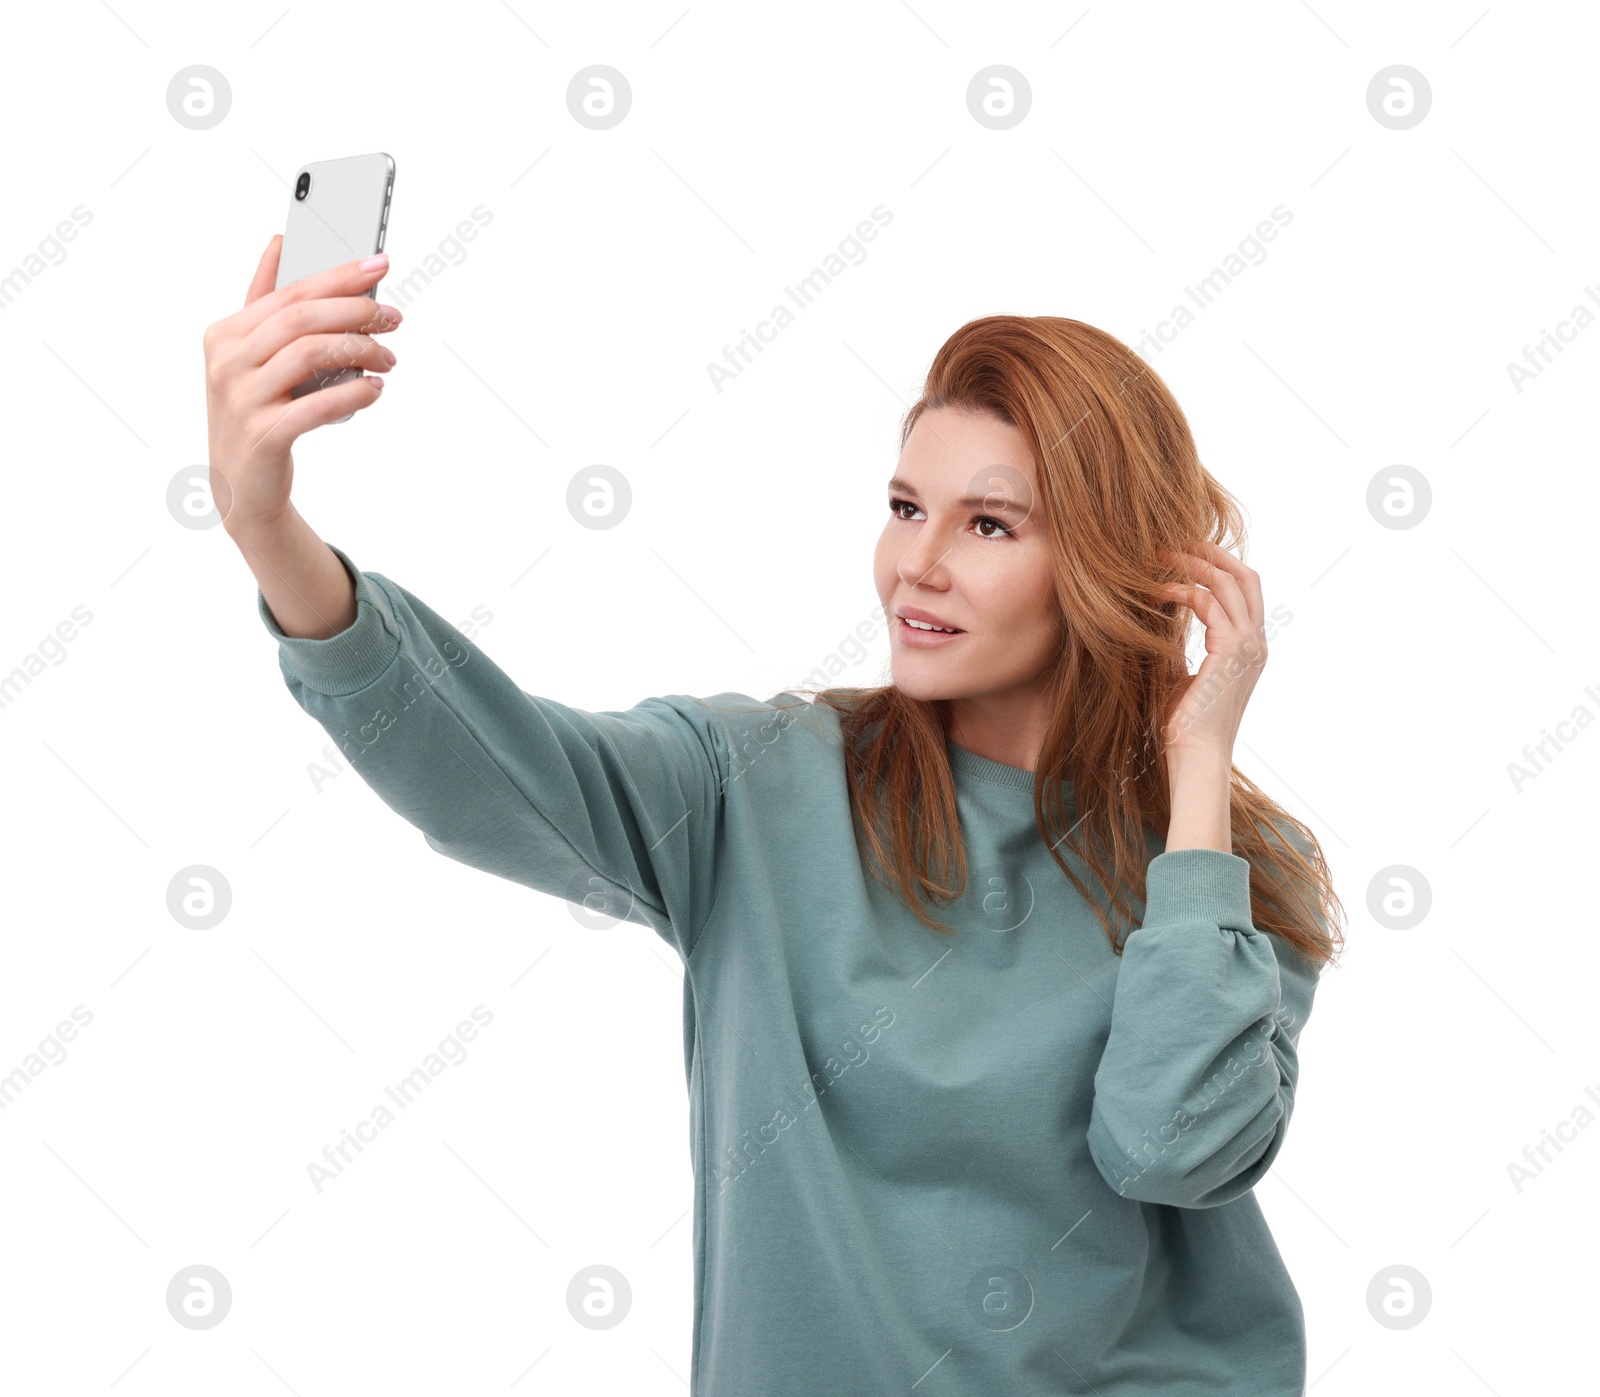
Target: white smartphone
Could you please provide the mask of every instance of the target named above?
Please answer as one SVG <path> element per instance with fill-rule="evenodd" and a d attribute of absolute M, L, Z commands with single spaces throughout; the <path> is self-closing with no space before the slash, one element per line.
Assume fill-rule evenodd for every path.
<path fill-rule="evenodd" d="M 395 162 L 388 154 L 382 152 L 308 163 L 299 169 L 293 186 L 275 289 L 345 262 L 369 256 L 383 249 L 394 181 Z M 292 389 L 294 399 L 363 374 L 360 367 L 345 365 L 320 369 Z M 377 283 L 365 294 L 376 301 Z M 334 421 L 349 421 L 354 412 Z"/>

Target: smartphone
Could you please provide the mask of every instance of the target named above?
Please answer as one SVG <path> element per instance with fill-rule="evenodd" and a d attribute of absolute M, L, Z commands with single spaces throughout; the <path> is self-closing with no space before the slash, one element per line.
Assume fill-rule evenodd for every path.
<path fill-rule="evenodd" d="M 383 249 L 394 181 L 395 163 L 390 155 L 382 152 L 308 163 L 298 170 L 292 190 L 275 289 L 330 267 L 368 256 Z M 364 373 L 361 368 L 347 365 L 322 368 L 292 389 L 293 399 L 349 380 Z M 365 294 L 376 302 L 377 283 Z M 354 412 L 334 421 L 349 421 Z"/>

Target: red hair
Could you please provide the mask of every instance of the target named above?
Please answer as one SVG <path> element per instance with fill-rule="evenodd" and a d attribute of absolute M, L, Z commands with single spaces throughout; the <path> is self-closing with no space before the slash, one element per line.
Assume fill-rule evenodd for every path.
<path fill-rule="evenodd" d="M 1171 819 L 1170 798 L 1160 729 L 1173 675 L 1186 673 L 1185 637 L 1192 613 L 1160 595 L 1161 584 L 1181 579 L 1157 550 L 1188 551 L 1202 538 L 1241 552 L 1247 536 L 1239 504 L 1202 466 L 1184 414 L 1161 378 L 1120 340 L 1083 322 L 1058 317 L 997 315 L 969 321 L 935 355 L 921 397 L 904 416 L 901 447 L 925 411 L 943 409 L 988 414 L 1020 431 L 1030 443 L 1054 552 L 1054 590 L 1064 642 L 1046 677 L 1053 711 L 1036 768 L 1034 817 L 1051 855 L 1092 908 L 1118 954 L 1131 923 L 1130 891 L 1144 898 L 1146 867 Z M 840 715 L 858 845 L 880 880 L 895 888 L 924 924 L 949 933 L 922 905 L 952 901 L 965 890 L 966 862 L 947 751 L 947 702 L 909 698 L 891 684 L 871 689 L 832 689 L 815 693 Z M 1321 849 L 1311 832 L 1234 767 L 1231 776 L 1230 815 L 1234 853 L 1250 862 L 1253 926 L 1280 936 L 1319 965 L 1333 959 L 1344 940 L 1335 920 L 1339 905 Z M 1089 872 L 1107 892 L 1117 926 L 1072 865 Z M 1077 821 L 1069 829 L 1063 783 L 1070 782 Z"/>

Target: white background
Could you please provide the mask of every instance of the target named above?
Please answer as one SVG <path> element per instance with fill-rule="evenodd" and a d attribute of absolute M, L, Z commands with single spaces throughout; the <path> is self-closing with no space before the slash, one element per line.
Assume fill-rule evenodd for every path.
<path fill-rule="evenodd" d="M 690 1367 L 692 1221 L 678 964 L 644 927 L 583 932 L 565 904 L 439 858 L 348 769 L 318 789 L 307 772 L 328 740 L 285 691 L 248 572 L 222 529 L 186 531 L 167 513 L 167 483 L 207 458 L 201 333 L 239 305 L 303 162 L 384 149 L 398 162 L 384 298 L 482 204 L 493 221 L 406 306 L 384 399 L 298 444 L 298 507 L 321 535 L 458 622 L 487 607 L 478 642 L 527 689 L 587 708 L 626 708 L 649 693 L 771 693 L 805 678 L 876 605 L 869 571 L 903 413 L 938 345 L 966 319 L 999 311 L 1077 317 L 1135 343 L 1280 204 L 1293 222 L 1153 363 L 1187 410 L 1205 465 L 1246 503 L 1267 601 L 1290 609 L 1242 733 L 1236 761 L 1322 839 L 1348 914 L 1349 950 L 1318 992 L 1289 1141 L 1258 1192 L 1305 1305 L 1313 1394 L 1561 1391 L 1588 1373 L 1599 1130 L 1583 1130 L 1519 1193 L 1506 1167 L 1599 1088 L 1593 901 L 1585 881 L 1599 736 L 1586 729 L 1518 791 L 1507 765 L 1577 708 L 1600 712 L 1592 615 L 1595 327 L 1518 393 L 1505 367 L 1600 285 L 1593 240 L 1596 19 L 1579 4 L 912 4 L 158 6 L 121 0 L 9 11 L 1 275 L 83 204 L 93 221 L 0 311 L 9 467 L 0 674 L 19 664 L 80 604 L 94 620 L 0 715 L 9 853 L 0 1075 L 20 1065 L 76 1004 L 94 1021 L 0 1116 L 6 1222 L 0 1386 L 21 1392 L 499 1391 L 683 1392 Z M 468 1056 L 319 1194 L 305 1168 L 479 1003 L 495 1014 Z M 881 203 L 894 217 L 868 250 L 720 394 L 705 369 Z M 167 1281 L 196 1262 L 220 1269 L 235 1293 L 227 1321 L 193 1333 L 167 1315 Z M 596 462 L 625 473 L 635 504 L 619 528 L 584 530 L 566 511 L 567 482 Z M 587 131 L 567 113 L 567 83 L 594 62 L 626 75 L 634 105 L 613 130 Z M 567 1282 L 598 1261 L 632 1283 L 628 1322 L 592 1333 L 567 1314 Z M 233 106 L 212 130 L 186 130 L 166 110 L 167 83 L 196 62 L 226 74 Z M 1027 76 L 1032 109 L 1007 132 L 978 125 L 964 100 L 973 73 L 1000 62 Z M 166 886 L 188 864 L 220 869 L 234 901 L 219 927 L 195 932 L 168 914 Z M 1420 69 L 1433 89 L 1426 120 L 1395 132 L 1368 113 L 1368 81 L 1392 63 Z M 1433 507 L 1416 528 L 1385 529 L 1367 509 L 1368 482 L 1398 463 L 1427 477 Z M 1427 1319 L 1396 1332 L 1368 1312 L 1368 1283 L 1399 1263 L 1430 1281 Z M 1406 931 L 1373 917 L 1368 888 L 1392 864 L 1426 878 L 1432 910 Z M 884 639 L 839 682 L 879 682 Z"/>

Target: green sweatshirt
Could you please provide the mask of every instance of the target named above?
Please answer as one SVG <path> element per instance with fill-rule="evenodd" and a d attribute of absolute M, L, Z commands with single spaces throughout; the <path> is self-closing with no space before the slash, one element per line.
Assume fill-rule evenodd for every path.
<path fill-rule="evenodd" d="M 694 1185 L 694 1320 L 691 1391 L 699 1397 L 1095 1393 L 1102 1397 L 1300 1397 L 1306 1372 L 1302 1306 L 1252 1191 L 1283 1146 L 1298 1074 L 1296 1044 L 1312 1005 L 1317 968 L 1280 938 L 1252 928 L 1247 861 L 1215 850 L 1151 851 L 1142 917 L 1117 958 L 1091 911 L 1050 857 L 1032 816 L 1033 774 L 948 745 L 970 873 L 964 897 L 934 914 L 958 931 L 952 939 L 926 927 L 864 868 L 853 838 L 837 716 L 794 696 L 649 697 L 626 711 L 588 712 L 528 694 L 423 601 L 334 548 L 357 586 L 357 619 L 328 640 L 285 638 L 258 590 L 257 601 L 291 695 L 332 737 L 365 781 L 444 856 L 652 929 L 684 962 L 683 1033 Z"/>

